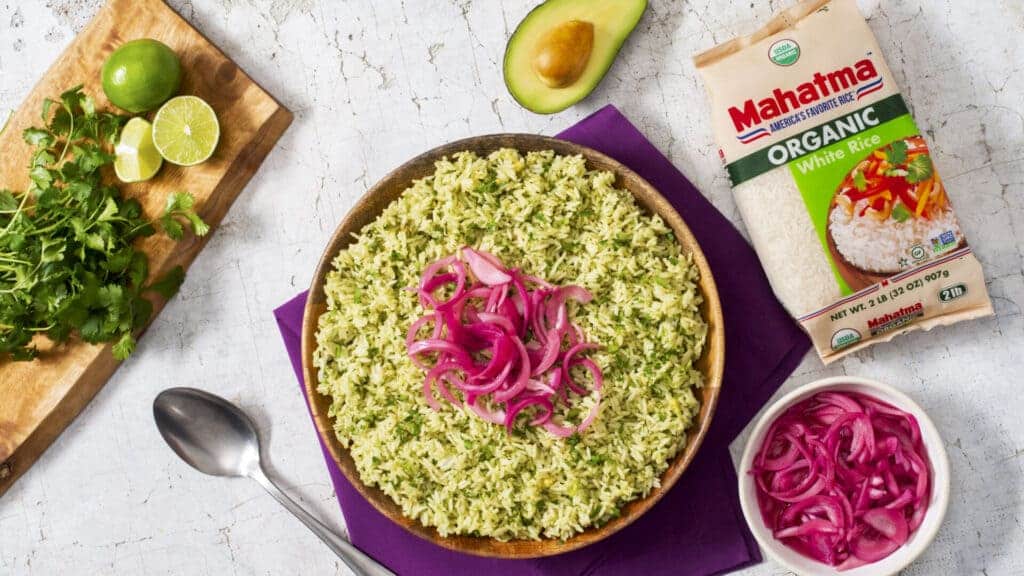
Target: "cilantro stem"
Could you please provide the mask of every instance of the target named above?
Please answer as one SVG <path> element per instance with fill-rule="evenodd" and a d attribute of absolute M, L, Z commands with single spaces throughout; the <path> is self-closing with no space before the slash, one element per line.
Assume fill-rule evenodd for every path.
<path fill-rule="evenodd" d="M 25 234 L 25 236 L 36 236 L 42 234 L 47 233 L 57 228 L 72 219 L 70 216 L 66 216 L 60 220 L 59 220 L 44 228 L 39 228 Z"/>
<path fill-rule="evenodd" d="M 135 233 L 147 227 L 147 226 L 156 228 L 154 227 L 160 221 L 159 217 L 151 220 L 142 222 L 137 225 L 126 233 L 126 235 L 131 236 Z"/>
<path fill-rule="evenodd" d="M 56 165 L 62 164 L 67 152 L 74 133 L 74 115 L 73 111 L 65 106 L 67 110 L 69 118 L 69 126 L 67 136 L 65 139 L 62 151 L 55 164 Z"/>
<path fill-rule="evenodd" d="M 7 225 L 3 230 L 4 234 L 8 233 L 16 221 L 18 216 L 24 209 L 27 203 L 28 197 L 29 199 L 29 194 L 25 193 L 22 196 L 22 200 L 14 214 L 10 219 Z"/>

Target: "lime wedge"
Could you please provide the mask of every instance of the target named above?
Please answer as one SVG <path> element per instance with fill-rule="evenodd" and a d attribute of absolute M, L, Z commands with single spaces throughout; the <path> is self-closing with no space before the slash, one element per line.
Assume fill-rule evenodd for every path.
<path fill-rule="evenodd" d="M 120 139 L 115 148 L 115 156 L 114 167 L 117 177 L 124 182 L 138 182 L 148 180 L 158 172 L 162 165 L 163 159 L 153 143 L 153 126 L 143 118 L 136 117 L 129 120 L 122 130 Z"/>
<path fill-rule="evenodd" d="M 217 146 L 220 134 L 219 124 L 214 110 L 203 100 L 195 96 L 180 96 L 168 100 L 158 111 L 153 122 L 153 141 L 157 150 L 168 161 L 176 165 L 191 166 L 205 161 L 211 157 Z"/>

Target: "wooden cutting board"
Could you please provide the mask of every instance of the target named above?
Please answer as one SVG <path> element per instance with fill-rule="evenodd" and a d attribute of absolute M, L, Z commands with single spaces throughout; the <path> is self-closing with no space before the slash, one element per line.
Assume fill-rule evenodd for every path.
<path fill-rule="evenodd" d="M 0 188 L 23 190 L 27 188 L 30 148 L 21 138 L 22 130 L 40 122 L 41 102 L 81 83 L 101 108 L 113 109 L 102 93 L 100 75 L 102 64 L 110 53 L 124 42 L 139 38 L 156 38 L 171 47 L 180 56 L 184 75 L 180 94 L 195 94 L 209 102 L 218 115 L 221 126 L 220 143 L 212 159 L 196 167 L 183 168 L 167 164 L 151 182 L 120 186 L 124 195 L 138 198 L 149 215 L 159 214 L 169 192 L 183 190 L 194 194 L 199 213 L 214 229 L 292 120 L 292 114 L 260 87 L 219 50 L 160 0 L 110 0 L 47 72 L 12 117 L 0 140 Z M 107 345 L 90 345 L 76 340 L 56 348 L 41 340 L 41 357 L 27 364 L 0 360 L 0 495 L 4 494 L 88 403 L 118 367 Z M 140 248 L 148 254 L 152 279 L 179 265 L 187 268 L 206 242 L 189 235 L 178 243 L 159 235 L 140 241 Z M 164 302 L 155 302 L 155 316 Z"/>

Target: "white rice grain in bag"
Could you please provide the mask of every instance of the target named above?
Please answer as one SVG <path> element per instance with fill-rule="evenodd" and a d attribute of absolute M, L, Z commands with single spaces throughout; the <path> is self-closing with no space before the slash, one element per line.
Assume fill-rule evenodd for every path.
<path fill-rule="evenodd" d="M 993 314 L 982 271 L 956 220 L 946 189 L 934 166 L 926 143 L 909 112 L 876 41 L 853 0 L 807 0 L 782 13 L 753 35 L 734 39 L 697 56 L 694 61 L 704 78 L 712 107 L 712 126 L 734 188 L 734 198 L 776 295 L 810 335 L 820 357 L 827 363 L 854 351 L 906 332 Z"/>

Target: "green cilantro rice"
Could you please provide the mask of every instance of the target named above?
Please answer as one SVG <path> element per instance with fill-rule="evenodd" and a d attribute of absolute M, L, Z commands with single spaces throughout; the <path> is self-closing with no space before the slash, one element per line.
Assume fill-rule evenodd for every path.
<path fill-rule="evenodd" d="M 614 174 L 587 170 L 582 157 L 502 149 L 483 159 L 468 152 L 437 162 L 434 175 L 415 182 L 337 256 L 327 282 L 328 311 L 320 318 L 315 357 L 322 393 L 334 398 L 330 412 L 338 438 L 350 451 L 363 482 L 378 487 L 400 505 L 406 515 L 446 535 L 460 534 L 509 539 L 567 538 L 615 518 L 625 503 L 648 494 L 682 446 L 698 412 L 702 375 L 694 366 L 704 345 L 707 328 L 699 313 L 698 270 L 659 217 L 646 215 L 629 192 L 614 188 Z M 404 288 L 417 285 L 423 268 L 465 244 L 494 253 L 506 264 L 560 285 L 579 284 L 595 294 L 592 303 L 569 308 L 573 319 L 602 350 L 590 355 L 604 371 L 604 394 L 597 419 L 587 431 L 562 440 L 537 427 L 519 425 L 511 436 L 501 427 L 445 402 L 440 413 L 428 408 L 422 392 L 424 373 L 406 357 L 405 337 L 410 324 L 424 314 L 414 293 Z M 587 396 L 557 417 L 577 424 L 592 404 Z"/>

